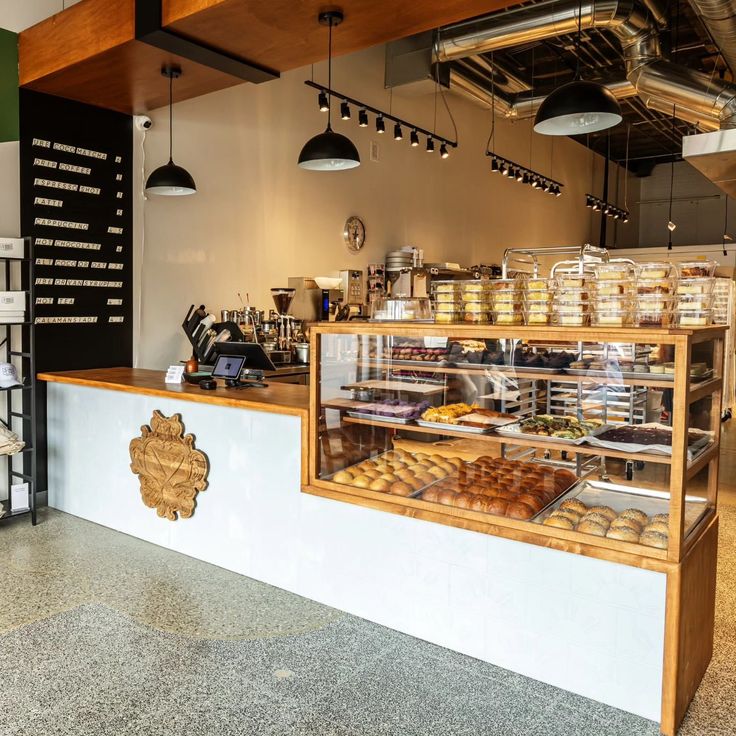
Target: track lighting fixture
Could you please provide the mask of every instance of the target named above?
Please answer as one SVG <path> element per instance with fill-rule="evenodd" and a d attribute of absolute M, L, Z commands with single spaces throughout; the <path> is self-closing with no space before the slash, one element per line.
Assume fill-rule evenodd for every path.
<path fill-rule="evenodd" d="M 329 102 L 327 94 L 323 91 L 320 91 L 318 95 L 318 103 L 320 111 L 325 112 L 329 109 Z"/>
<path fill-rule="evenodd" d="M 626 223 L 629 221 L 630 213 L 625 208 L 621 208 L 613 204 L 604 201 L 590 194 L 586 194 L 586 207 L 590 208 L 594 211 L 598 212 L 607 217 Z"/>
<path fill-rule="evenodd" d="M 335 171 L 351 169 L 360 165 L 360 156 L 354 144 L 345 136 L 334 132 L 331 127 L 331 110 L 328 105 L 328 118 L 326 130 L 310 139 L 303 147 L 298 158 L 298 165 L 308 170 L 323 171 Z M 332 93 L 331 87 L 332 69 L 332 28 L 343 21 L 343 13 L 337 9 L 319 13 L 318 18 L 319 23 L 329 27 L 328 42 L 328 85 L 326 90 L 318 88 L 327 93 L 328 101 Z M 349 110 L 346 99 L 342 104 L 346 107 L 349 118 Z"/>
<path fill-rule="evenodd" d="M 358 116 L 358 121 L 359 127 L 368 127 L 368 112 L 364 109 L 360 109 Z"/>
<path fill-rule="evenodd" d="M 430 137 L 428 137 L 426 147 L 426 151 L 429 153 L 433 153 L 435 149 L 434 140 Z"/>
<path fill-rule="evenodd" d="M 395 140 L 399 141 L 403 139 L 403 134 L 402 130 L 401 125 L 397 122 L 394 127 L 394 140 Z"/>
<path fill-rule="evenodd" d="M 341 120 L 349 120 L 351 117 L 351 113 L 349 105 L 345 100 L 341 104 Z"/>
<path fill-rule="evenodd" d="M 535 189 L 559 196 L 562 194 L 562 184 L 539 174 L 524 166 L 519 165 L 496 154 L 491 151 L 487 151 L 486 154 L 491 160 L 491 172 L 498 172 L 518 182 L 529 185 Z"/>
<path fill-rule="evenodd" d="M 521 182 L 523 181 L 524 173 L 525 173 L 521 168 L 517 168 L 516 173 L 516 180 L 517 182 Z"/>
<path fill-rule="evenodd" d="M 410 138 L 410 143 L 412 147 L 417 147 L 419 144 L 419 138 L 418 133 L 416 129 L 415 129 L 411 131 Z"/>
<path fill-rule="evenodd" d="M 383 116 L 379 115 L 376 120 L 376 132 L 379 134 L 385 134 L 385 122 Z"/>
<path fill-rule="evenodd" d="M 536 189 L 537 188 L 539 187 L 539 181 L 537 177 L 535 175 L 532 179 L 531 183 L 531 187 Z"/>
<path fill-rule="evenodd" d="M 501 163 L 503 164 L 500 164 L 500 171 L 503 176 L 508 176 L 509 174 L 509 167 L 505 164 Z"/>
<path fill-rule="evenodd" d="M 196 186 L 192 176 L 186 169 L 175 164 L 173 160 L 173 80 L 181 76 L 182 72 L 180 66 L 167 64 L 161 70 L 161 74 L 169 79 L 169 159 L 168 163 L 155 169 L 146 180 L 145 193 L 166 196 L 182 196 L 196 193 Z"/>
<path fill-rule="evenodd" d="M 447 147 L 447 144 L 443 142 L 440 147 L 440 157 L 443 159 L 447 159 L 449 156 L 449 151 Z"/>
<path fill-rule="evenodd" d="M 522 180 L 522 183 L 526 184 L 530 184 L 530 180 L 528 172 L 524 172 Z"/>
<path fill-rule="evenodd" d="M 491 160 L 491 171 L 495 173 L 499 172 L 499 163 L 498 161 L 494 156 Z"/>

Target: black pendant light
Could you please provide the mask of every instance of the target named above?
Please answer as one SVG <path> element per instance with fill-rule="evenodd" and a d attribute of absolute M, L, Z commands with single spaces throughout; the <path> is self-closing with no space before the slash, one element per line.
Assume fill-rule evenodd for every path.
<path fill-rule="evenodd" d="M 334 132 L 331 127 L 331 106 L 329 106 L 327 127 L 324 133 L 319 134 L 310 139 L 304 146 L 299 155 L 298 164 L 301 168 L 318 171 L 334 171 L 351 169 L 360 165 L 360 158 L 357 150 L 353 143 L 345 136 Z M 328 57 L 328 96 L 331 96 L 331 68 L 332 28 L 342 22 L 344 15 L 339 9 L 320 13 L 318 19 L 320 24 L 329 26 Z"/>
<path fill-rule="evenodd" d="M 196 186 L 192 176 L 186 169 L 177 165 L 173 162 L 173 80 L 181 76 L 181 68 L 176 65 L 165 65 L 160 72 L 169 79 L 170 147 L 170 155 L 168 163 L 154 170 L 148 178 L 145 189 L 146 193 L 167 196 L 182 196 L 196 193 Z"/>
<path fill-rule="evenodd" d="M 537 112 L 534 125 L 535 132 L 545 135 L 565 136 L 596 132 L 610 128 L 621 122 L 622 115 L 619 103 L 608 88 L 598 83 L 580 79 L 580 50 L 582 26 L 582 0 L 580 0 L 578 11 L 578 31 L 576 45 L 576 71 L 574 80 L 558 88 L 544 99 Z"/>

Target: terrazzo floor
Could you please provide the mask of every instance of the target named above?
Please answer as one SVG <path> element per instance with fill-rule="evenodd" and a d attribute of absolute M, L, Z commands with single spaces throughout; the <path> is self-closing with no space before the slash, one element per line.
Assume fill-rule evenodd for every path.
<path fill-rule="evenodd" d="M 26 519 L 11 520 L 0 529 L 0 704 L 0 736 L 255 736 L 265 735 L 338 736 L 656 736 L 660 729 L 653 723 L 395 632 L 291 594 L 59 512 L 44 509 L 38 526 L 31 530 Z M 716 654 L 681 729 L 681 736 L 736 734 L 736 563 L 736 508 L 723 507 Z"/>

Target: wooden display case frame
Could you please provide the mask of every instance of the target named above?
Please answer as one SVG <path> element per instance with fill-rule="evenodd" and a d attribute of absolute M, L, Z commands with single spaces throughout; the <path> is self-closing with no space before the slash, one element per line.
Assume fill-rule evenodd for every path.
<path fill-rule="evenodd" d="M 319 496 L 554 549 L 667 574 L 664 658 L 661 729 L 666 736 L 674 736 L 712 656 L 718 523 L 717 505 L 724 348 L 726 327 L 680 328 L 586 328 L 398 323 L 322 323 L 311 328 L 311 354 L 314 358 L 310 389 L 308 482 L 303 491 Z M 670 542 L 667 550 L 663 550 L 486 514 L 344 485 L 319 478 L 319 431 L 321 415 L 320 390 L 322 372 L 321 349 L 323 335 L 369 335 L 414 338 L 433 337 L 467 339 L 515 339 L 524 341 L 610 343 L 650 343 L 674 347 L 675 376 L 673 382 L 649 376 L 639 379 L 615 378 L 615 382 L 673 389 L 673 441 L 671 457 L 639 452 L 634 459 L 670 465 Z M 714 442 L 691 462 L 686 461 L 689 405 L 711 395 L 710 429 Z M 688 482 L 708 465 L 707 511 L 686 535 L 684 527 L 684 505 Z M 690 369 L 692 346 L 713 341 L 713 375 L 708 380 L 690 384 Z M 572 451 L 569 445 L 488 435 L 454 434 L 462 438 L 502 444 Z M 575 446 L 574 452 L 607 457 L 628 458 L 626 453 L 587 446 Z M 533 377 L 539 380 L 559 380 L 560 374 L 516 370 L 515 377 Z M 416 370 L 471 373 L 488 367 L 442 368 L 429 364 Z M 374 424 L 385 429 L 408 429 L 404 425 L 381 421 Z M 443 430 L 432 433 L 450 436 L 454 433 Z M 353 423 L 373 423 L 369 420 L 349 420 Z M 575 381 L 576 377 L 564 374 L 566 381 Z M 423 428 L 411 426 L 412 433 Z M 376 367 L 385 362 L 376 358 Z"/>

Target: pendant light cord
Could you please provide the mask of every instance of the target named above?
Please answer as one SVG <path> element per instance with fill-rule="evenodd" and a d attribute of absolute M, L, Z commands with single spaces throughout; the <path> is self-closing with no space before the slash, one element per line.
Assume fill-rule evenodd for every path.
<path fill-rule="evenodd" d="M 331 16 L 329 19 L 328 38 L 328 118 L 327 131 L 331 131 L 332 87 L 331 57 L 332 39 L 332 34 L 333 20 Z"/>
<path fill-rule="evenodd" d="M 173 164 L 173 75 L 173 70 L 169 69 L 169 89 L 170 111 L 170 157 L 169 162 Z"/>
<path fill-rule="evenodd" d="M 495 96 L 495 74 L 494 53 L 491 51 L 491 65 L 492 69 L 491 78 L 491 98 L 492 120 L 491 128 L 486 145 L 486 153 L 491 153 L 491 147 L 492 142 L 495 146 L 495 131 L 496 119 Z"/>
<path fill-rule="evenodd" d="M 582 30 L 582 0 L 579 0 L 578 13 L 578 29 L 576 47 L 576 64 L 575 81 L 580 81 L 580 53 Z"/>

